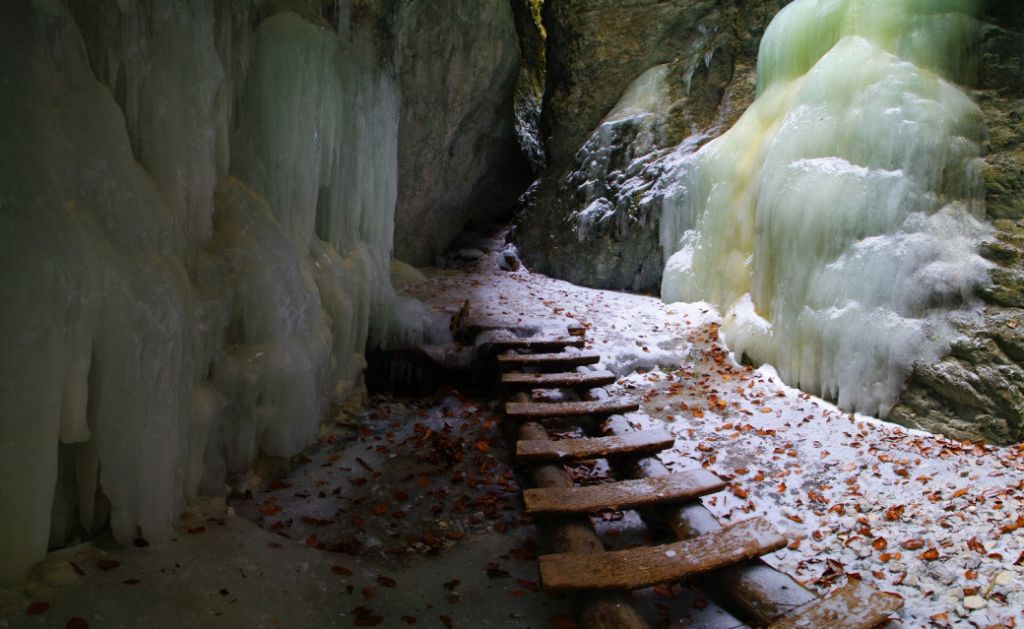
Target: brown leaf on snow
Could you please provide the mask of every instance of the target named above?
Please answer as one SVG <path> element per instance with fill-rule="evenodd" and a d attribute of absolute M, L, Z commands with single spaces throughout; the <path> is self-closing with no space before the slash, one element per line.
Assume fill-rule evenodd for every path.
<path fill-rule="evenodd" d="M 887 540 L 883 537 L 878 537 L 872 541 L 872 547 L 876 550 L 881 551 L 885 550 L 888 546 Z"/>
<path fill-rule="evenodd" d="M 349 569 L 339 565 L 331 565 L 331 572 L 336 575 L 343 576 L 350 576 L 354 573 Z"/>
<path fill-rule="evenodd" d="M 934 548 L 930 548 L 930 549 L 920 554 L 919 557 L 924 560 L 928 561 L 932 561 L 936 560 L 940 557 L 938 550 Z"/>
<path fill-rule="evenodd" d="M 891 521 L 895 521 L 899 520 L 902 516 L 905 510 L 905 505 L 897 505 L 887 508 L 886 515 L 887 519 Z"/>
<path fill-rule="evenodd" d="M 904 549 L 910 551 L 918 550 L 924 547 L 925 543 L 924 540 L 917 538 L 913 538 L 903 542 L 900 546 Z"/>
<path fill-rule="evenodd" d="M 264 515 L 269 516 L 275 515 L 281 512 L 282 510 L 280 506 L 273 504 L 266 504 L 259 507 L 259 511 Z"/>
<path fill-rule="evenodd" d="M 535 581 L 524 579 L 516 579 L 517 583 L 518 583 L 529 590 L 535 592 L 539 592 L 541 588 L 539 584 Z"/>

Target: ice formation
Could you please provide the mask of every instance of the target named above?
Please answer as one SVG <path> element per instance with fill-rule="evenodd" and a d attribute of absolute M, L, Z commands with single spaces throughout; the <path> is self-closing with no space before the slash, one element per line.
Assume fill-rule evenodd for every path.
<path fill-rule="evenodd" d="M 836 398 L 842 408 L 884 415 L 892 407 L 913 362 L 938 360 L 956 335 L 949 321 L 950 312 L 970 310 L 973 290 L 987 279 L 986 263 L 974 252 L 985 233 L 980 158 L 986 131 L 980 110 L 956 83 L 969 72 L 970 46 L 979 31 L 970 0 L 924 3 L 913 0 L 796 0 L 781 11 L 767 29 L 758 54 L 758 99 L 731 130 L 693 155 L 680 154 L 671 166 L 661 225 L 661 241 L 667 259 L 662 288 L 664 300 L 713 301 L 724 313 L 723 331 L 732 349 L 776 366 L 789 384 Z"/>
<path fill-rule="evenodd" d="M 349 26 L 345 1 L 334 29 L 302 2 L 271 15 L 248 2 L 221 3 L 169 0 L 102 4 L 33 0 L 0 15 L 0 92 L 10 95 L 0 113 L 0 486 L 0 584 L 17 583 L 45 552 L 109 521 L 118 540 L 165 541 L 181 505 L 201 492 L 220 492 L 260 454 L 291 457 L 311 441 L 329 404 L 350 393 L 361 371 L 366 341 L 391 345 L 444 336 L 447 329 L 416 302 L 397 299 L 389 281 L 396 182 L 398 101 L 392 73 L 375 48 L 373 28 Z"/>

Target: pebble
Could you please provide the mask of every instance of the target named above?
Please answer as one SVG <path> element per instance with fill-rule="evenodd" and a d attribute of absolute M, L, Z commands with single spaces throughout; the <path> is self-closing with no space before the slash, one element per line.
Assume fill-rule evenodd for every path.
<path fill-rule="evenodd" d="M 943 585 L 951 585 L 956 579 L 955 574 L 948 568 L 942 564 L 935 563 L 928 566 L 927 571 L 928 576 L 929 576 Z"/>
<path fill-rule="evenodd" d="M 973 596 L 964 597 L 963 604 L 965 608 L 975 610 L 984 608 L 987 604 L 987 601 L 980 596 L 974 595 Z"/>

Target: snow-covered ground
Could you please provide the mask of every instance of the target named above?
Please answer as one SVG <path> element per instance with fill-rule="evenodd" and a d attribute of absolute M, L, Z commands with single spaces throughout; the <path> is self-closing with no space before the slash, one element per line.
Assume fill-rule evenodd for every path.
<path fill-rule="evenodd" d="M 603 366 L 622 376 L 608 392 L 631 394 L 643 400 L 642 410 L 628 419 L 637 427 L 665 426 L 679 437 L 674 448 L 660 457 L 674 471 L 702 465 L 730 481 L 730 491 L 704 499 L 704 504 L 726 523 L 758 515 L 767 517 L 792 540 L 788 548 L 765 558 L 771 564 L 824 594 L 855 577 L 906 599 L 901 618 L 907 626 L 1015 627 L 1024 623 L 1024 446 L 998 448 L 950 440 L 867 417 L 846 415 L 830 403 L 786 386 L 770 366 L 754 369 L 737 364 L 719 336 L 720 315 L 708 304 L 663 304 L 658 298 L 582 288 L 521 269 L 513 272 L 500 271 L 492 254 L 450 270 L 434 272 L 429 280 L 408 288 L 410 293 L 441 308 L 469 300 L 472 316 L 481 321 L 526 324 L 544 321 L 545 333 L 561 334 L 574 320 L 588 327 L 588 349 L 603 355 Z"/>

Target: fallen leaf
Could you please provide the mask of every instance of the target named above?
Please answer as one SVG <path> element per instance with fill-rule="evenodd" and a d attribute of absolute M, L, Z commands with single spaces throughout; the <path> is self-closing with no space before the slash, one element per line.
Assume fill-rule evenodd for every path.
<path fill-rule="evenodd" d="M 517 583 L 530 590 L 534 592 L 540 592 L 540 585 L 535 581 L 524 579 L 516 579 Z"/>
<path fill-rule="evenodd" d="M 919 557 L 924 560 L 931 561 L 936 560 L 940 557 L 938 550 L 934 548 L 932 548 L 920 554 Z"/>
<path fill-rule="evenodd" d="M 560 614 L 552 617 L 550 620 L 551 624 L 557 629 L 577 629 L 578 626 L 575 620 L 569 616 Z"/>
<path fill-rule="evenodd" d="M 886 514 L 887 519 L 891 521 L 895 521 L 899 520 L 902 516 L 905 510 L 905 505 L 897 505 L 887 509 Z"/>
<path fill-rule="evenodd" d="M 267 504 L 259 507 L 259 511 L 264 515 L 269 516 L 276 515 L 282 511 L 281 507 L 275 504 Z"/>
<path fill-rule="evenodd" d="M 29 605 L 26 610 L 26 615 L 39 615 L 45 613 L 49 610 L 50 606 L 49 602 L 43 602 L 34 602 Z"/>

